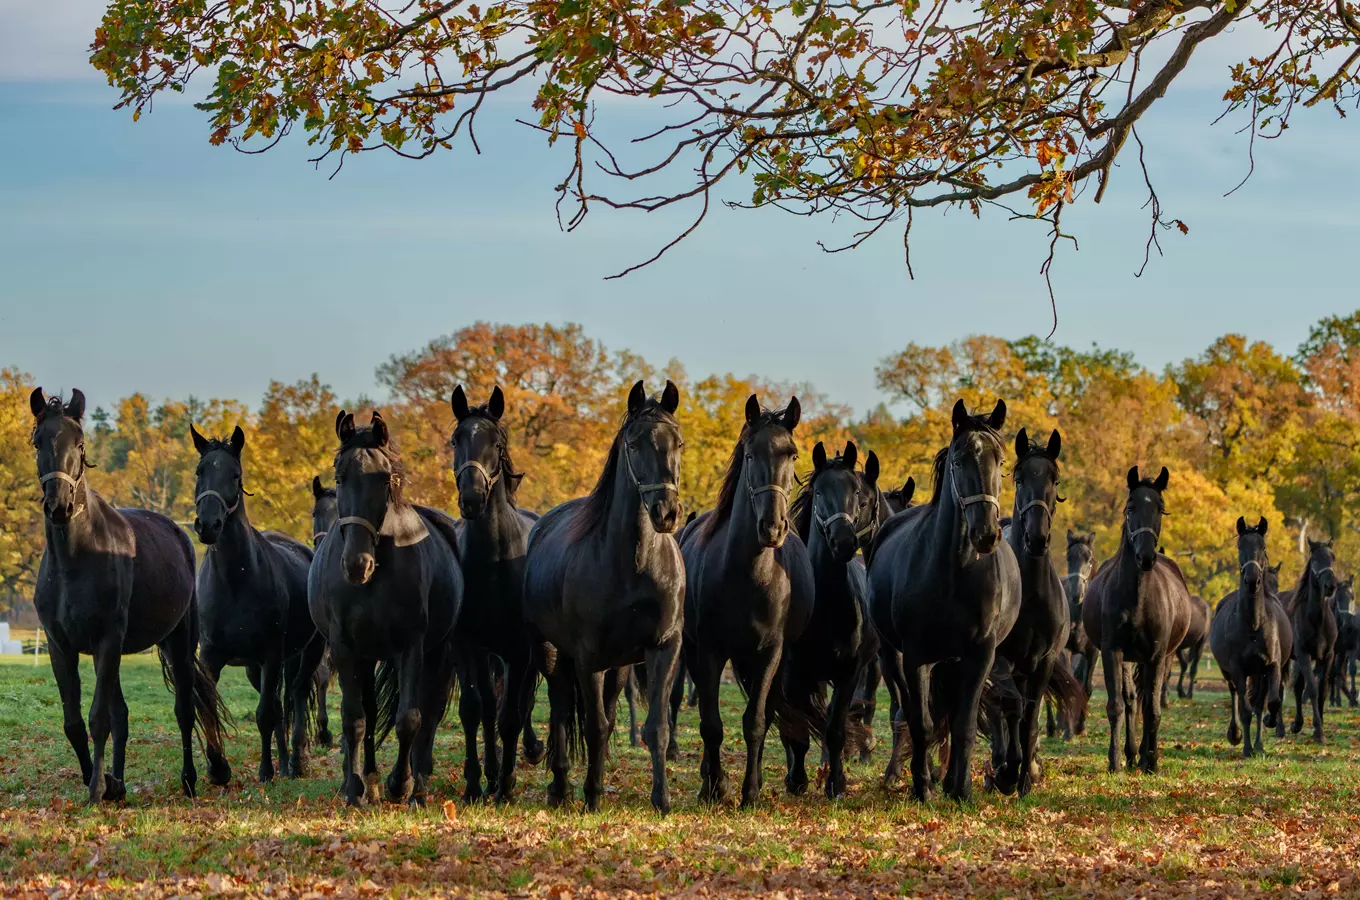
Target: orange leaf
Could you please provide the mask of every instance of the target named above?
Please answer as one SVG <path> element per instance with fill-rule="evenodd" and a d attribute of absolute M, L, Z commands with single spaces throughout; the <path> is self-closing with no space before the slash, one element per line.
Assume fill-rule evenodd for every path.
<path fill-rule="evenodd" d="M 585 127 L 582 122 L 577 121 L 572 124 L 578 138 L 582 139 L 586 138 L 587 134 Z"/>
<path fill-rule="evenodd" d="M 445 821 L 452 823 L 457 821 L 457 814 L 456 805 L 453 800 L 446 800 L 443 805 L 443 813 Z"/>

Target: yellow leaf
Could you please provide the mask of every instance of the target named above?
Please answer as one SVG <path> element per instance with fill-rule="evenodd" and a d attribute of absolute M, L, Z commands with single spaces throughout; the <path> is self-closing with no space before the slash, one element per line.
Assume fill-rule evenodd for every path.
<path fill-rule="evenodd" d="M 582 122 L 577 121 L 572 124 L 578 138 L 582 139 L 586 138 L 587 134 L 585 127 Z"/>

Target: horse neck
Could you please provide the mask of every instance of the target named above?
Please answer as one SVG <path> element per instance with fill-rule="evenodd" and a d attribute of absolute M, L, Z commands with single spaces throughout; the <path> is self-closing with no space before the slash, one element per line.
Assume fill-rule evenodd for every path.
<path fill-rule="evenodd" d="M 209 548 L 207 552 L 219 555 L 223 562 L 231 562 L 228 571 L 253 571 L 253 563 L 260 553 L 260 533 L 251 525 L 246 508 L 246 497 L 240 496 L 236 509 L 229 514 L 217 541 Z"/>
<path fill-rule="evenodd" d="M 1304 598 L 1304 609 L 1310 619 L 1321 618 L 1326 604 L 1322 596 L 1320 581 L 1312 572 L 1310 567 L 1306 580 L 1306 592 Z"/>
<path fill-rule="evenodd" d="M 1246 604 L 1246 616 L 1244 620 L 1245 627 L 1253 634 L 1262 630 L 1264 626 L 1265 598 L 1266 594 L 1263 577 L 1259 582 L 1255 591 L 1248 591 L 1243 585 L 1239 584 L 1239 595 Z"/>
<path fill-rule="evenodd" d="M 824 597 L 831 598 L 848 594 L 848 585 L 847 574 L 848 568 L 854 561 L 853 555 L 848 561 L 840 562 L 835 559 L 821 529 L 816 523 L 815 511 L 806 544 L 816 583 L 816 595 L 819 600 Z"/>
<path fill-rule="evenodd" d="M 1115 566 L 1115 584 L 1120 589 L 1113 592 L 1116 605 L 1127 608 L 1137 606 L 1141 598 L 1140 588 L 1142 580 L 1148 573 L 1143 572 L 1137 562 L 1132 544 L 1127 533 L 1127 528 L 1122 528 L 1119 549 Z"/>
<path fill-rule="evenodd" d="M 649 564 L 659 536 L 653 527 L 636 486 L 632 481 L 627 466 L 622 459 L 615 467 L 615 476 L 607 515 L 602 533 L 605 548 L 633 548 L 631 559 L 633 571 L 641 573 Z"/>
<path fill-rule="evenodd" d="M 756 515 L 746 478 L 744 460 L 737 476 L 739 483 L 729 512 L 725 537 L 729 560 L 738 565 L 758 560 L 768 551 L 773 558 L 773 549 L 765 547 L 757 536 Z M 816 530 L 815 511 L 810 530 Z"/>
<path fill-rule="evenodd" d="M 510 555 L 522 555 L 523 550 L 520 530 L 516 521 L 519 515 L 514 505 L 510 502 L 504 479 L 499 479 L 493 487 L 487 506 L 482 516 L 472 520 L 464 520 L 470 558 L 498 561 Z"/>
<path fill-rule="evenodd" d="M 106 523 L 110 517 L 119 518 L 119 513 L 108 504 L 82 479 L 79 488 L 85 492 L 85 503 L 82 511 L 64 526 L 56 526 L 48 517 L 44 519 L 46 540 L 60 568 L 67 568 L 77 565 L 85 552 L 98 549 L 98 537 L 107 532 Z"/>
<path fill-rule="evenodd" d="M 931 555 L 936 563 L 954 569 L 960 569 L 967 563 L 970 550 L 966 535 L 966 522 L 963 509 L 954 490 L 954 480 L 949 470 L 950 462 L 947 457 L 945 461 L 946 472 L 942 475 L 943 483 L 939 488 L 942 492 L 938 502 L 933 503 L 933 540 L 931 548 Z"/>

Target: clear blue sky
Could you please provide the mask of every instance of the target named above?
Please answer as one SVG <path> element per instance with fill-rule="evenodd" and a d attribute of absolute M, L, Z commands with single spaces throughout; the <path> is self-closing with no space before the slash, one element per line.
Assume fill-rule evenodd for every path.
<path fill-rule="evenodd" d="M 910 341 L 936 345 L 979 331 L 1011 338 L 1049 330 L 1048 297 L 1038 268 L 1047 247 L 1044 231 L 988 212 L 980 223 L 961 211 L 918 215 L 912 250 L 917 279 L 908 281 L 898 229 L 854 253 L 825 256 L 814 242 L 844 238 L 847 228 L 780 214 L 718 211 L 699 232 L 651 268 L 615 282 L 602 277 L 648 256 L 674 233 L 679 216 L 597 212 L 573 235 L 557 230 L 552 191 L 568 160 L 511 120 L 523 108 L 494 108 L 481 125 L 482 157 L 466 146 L 419 163 L 376 154 L 350 160 L 335 180 L 309 166 L 300 140 L 259 157 L 208 146 L 206 118 L 186 103 L 164 102 L 135 125 L 84 57 L 103 6 L 96 0 L 0 0 L 0 365 L 18 365 L 50 390 L 81 387 L 100 405 L 138 389 L 156 397 L 235 397 L 255 405 L 270 379 L 295 380 L 316 372 L 344 397 L 376 392 L 373 369 L 387 358 L 475 320 L 578 322 L 613 349 L 630 348 L 658 364 L 677 357 L 693 375 L 729 371 L 811 383 L 861 410 L 876 404 L 873 364 Z M 1064 219 L 1081 240 L 1081 252 L 1063 251 L 1055 274 L 1060 306 L 1059 342 L 1120 347 L 1155 368 L 1197 353 L 1219 334 L 1233 330 L 1292 351 L 1319 317 L 1360 307 L 1354 263 L 1360 243 L 1360 182 L 1355 125 L 1330 113 L 1302 113 L 1284 140 L 1257 144 L 1256 174 L 1244 189 L 1222 198 L 1247 170 L 1246 143 L 1229 122 L 1215 126 L 1228 62 L 1246 38 L 1201 56 L 1141 129 L 1164 207 L 1190 224 L 1191 234 L 1165 236 L 1166 255 L 1135 280 L 1148 227 L 1136 157 L 1126 155 L 1104 204 L 1075 206 Z"/>

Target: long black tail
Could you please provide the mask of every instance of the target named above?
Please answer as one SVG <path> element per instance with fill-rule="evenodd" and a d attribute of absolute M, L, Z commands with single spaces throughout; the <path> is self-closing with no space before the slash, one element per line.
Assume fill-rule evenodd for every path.
<path fill-rule="evenodd" d="M 226 732 L 235 730 L 236 725 L 229 709 L 221 697 L 211 674 L 195 654 L 193 661 L 193 693 L 195 712 L 194 729 L 203 745 L 223 755 Z M 158 650 L 164 683 L 171 692 L 175 691 L 174 673 L 163 651 Z"/>
<path fill-rule="evenodd" d="M 1053 666 L 1044 694 L 1054 702 L 1056 715 L 1064 722 L 1075 723 L 1087 704 L 1088 700 L 1083 686 L 1069 670 L 1067 666 L 1060 662 Z"/>
<path fill-rule="evenodd" d="M 375 679 L 375 689 L 377 713 L 377 721 L 375 731 L 375 747 L 381 747 L 387 737 L 395 727 L 400 698 L 400 673 L 398 663 L 385 661 L 378 664 Z"/>

